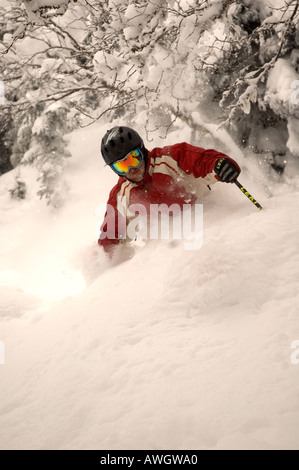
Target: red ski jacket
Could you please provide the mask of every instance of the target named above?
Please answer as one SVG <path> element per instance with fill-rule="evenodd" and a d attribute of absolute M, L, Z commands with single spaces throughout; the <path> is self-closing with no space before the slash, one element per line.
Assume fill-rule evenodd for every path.
<path fill-rule="evenodd" d="M 176 203 L 182 208 L 184 204 L 193 204 L 207 193 L 210 185 L 220 180 L 214 172 L 215 162 L 224 157 L 231 161 L 240 169 L 236 162 L 225 154 L 211 149 L 207 150 L 184 143 L 180 143 L 162 148 L 155 148 L 148 152 L 148 159 L 146 171 L 143 180 L 138 183 L 129 182 L 125 177 L 120 177 L 115 187 L 111 190 L 107 205 L 107 209 L 98 242 L 107 251 L 123 238 L 123 229 L 126 225 L 130 216 L 127 211 L 131 204 L 142 204 L 148 211 L 151 204 L 165 204 L 169 206 Z"/>

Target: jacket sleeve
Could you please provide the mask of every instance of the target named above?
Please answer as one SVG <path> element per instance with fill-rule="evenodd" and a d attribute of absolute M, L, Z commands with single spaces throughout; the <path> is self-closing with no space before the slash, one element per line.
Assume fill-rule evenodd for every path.
<path fill-rule="evenodd" d="M 206 150 L 202 148 L 193 146 L 187 143 L 181 143 L 163 149 L 164 153 L 168 151 L 170 156 L 176 160 L 177 164 L 186 174 L 193 174 L 197 178 L 205 178 L 208 176 L 214 177 L 215 181 L 220 181 L 214 171 L 215 164 L 219 159 L 224 158 L 229 160 L 241 171 L 239 165 L 231 158 L 225 154 L 212 149 L 208 149 Z"/>

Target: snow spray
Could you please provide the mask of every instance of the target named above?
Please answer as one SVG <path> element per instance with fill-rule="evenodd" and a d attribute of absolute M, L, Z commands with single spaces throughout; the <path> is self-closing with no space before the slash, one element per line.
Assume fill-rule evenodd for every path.
<path fill-rule="evenodd" d="M 5 349 L 4 342 L 2 341 L 0 341 L 0 365 L 6 364 L 5 363 Z"/>
<path fill-rule="evenodd" d="M 106 228 L 100 232 L 100 239 L 118 239 L 123 240 L 127 239 L 134 240 L 138 239 L 163 240 L 184 240 L 184 249 L 188 251 L 199 250 L 203 244 L 203 204 L 183 204 L 182 209 L 178 203 L 169 206 L 166 204 L 150 204 L 149 208 L 141 204 L 135 204 L 127 205 L 127 201 L 125 197 L 117 197 L 117 211 L 112 205 L 108 204 L 106 208 L 106 213 L 102 227 Z M 116 234 L 116 225 L 118 229 Z"/>
<path fill-rule="evenodd" d="M 295 350 L 291 355 L 291 363 L 294 365 L 298 365 L 299 363 L 299 340 L 296 340 L 292 342 L 291 347 L 292 349 L 296 349 Z"/>

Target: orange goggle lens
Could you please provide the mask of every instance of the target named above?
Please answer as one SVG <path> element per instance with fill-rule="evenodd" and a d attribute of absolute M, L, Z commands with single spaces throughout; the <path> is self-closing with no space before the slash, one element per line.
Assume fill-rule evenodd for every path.
<path fill-rule="evenodd" d="M 131 151 L 125 158 L 112 164 L 112 166 L 116 172 L 121 174 L 125 174 L 129 172 L 130 168 L 137 168 L 141 163 L 143 158 L 140 150 L 136 149 L 136 150 Z"/>

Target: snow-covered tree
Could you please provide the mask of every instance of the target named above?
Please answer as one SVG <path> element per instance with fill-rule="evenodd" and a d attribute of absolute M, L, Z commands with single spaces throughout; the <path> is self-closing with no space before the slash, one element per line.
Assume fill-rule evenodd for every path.
<path fill-rule="evenodd" d="M 63 102 L 59 102 L 47 107 L 45 110 L 35 121 L 32 128 L 32 135 L 30 148 L 24 155 L 22 162 L 24 164 L 33 164 L 38 169 L 39 173 L 38 181 L 40 182 L 40 189 L 38 192 L 39 197 L 45 197 L 52 206 L 59 207 L 63 204 L 63 181 L 62 174 L 66 159 L 71 156 L 69 151 L 66 148 L 66 142 L 63 136 L 73 129 L 72 122 L 69 110 Z"/>
<path fill-rule="evenodd" d="M 36 146 L 36 120 L 47 119 L 48 107 L 59 123 L 61 109 L 75 116 L 78 112 L 86 124 L 105 116 L 107 120 L 121 118 L 129 124 L 138 119 L 138 125 L 144 128 L 149 139 L 153 130 L 164 138 L 180 119 L 192 130 L 195 144 L 205 130 L 197 125 L 193 112 L 200 113 L 204 120 L 224 125 L 240 144 L 265 158 L 277 169 L 282 171 L 288 152 L 298 154 L 298 106 L 293 99 L 297 90 L 292 88 L 298 79 L 299 17 L 297 0 L 149 0 L 104 0 L 100 2 L 93 0 L 13 0 L 1 7 L 2 17 L 0 44 L 1 61 L 0 72 L 6 91 L 6 99 L 2 109 L 10 118 L 15 135 L 11 159 L 14 165 L 19 164 L 30 149 Z M 70 115 L 68 121 L 78 124 Z M 53 166 L 59 160 L 51 159 Z"/>
<path fill-rule="evenodd" d="M 298 1 L 258 2 L 254 0 L 248 0 L 240 3 L 235 2 L 231 5 L 228 12 L 229 26 L 233 31 L 230 51 L 220 63 L 220 74 L 227 76 L 227 82 L 220 90 L 222 96 L 221 105 L 228 110 L 227 121 L 230 125 L 230 129 L 235 136 L 240 135 L 240 140 L 244 146 L 249 146 L 255 153 L 267 153 L 269 161 L 276 170 L 282 171 L 286 158 L 287 152 L 298 153 L 298 145 L 294 146 L 292 124 L 299 117 L 298 110 L 292 99 L 292 85 L 299 77 L 294 64 L 294 58 L 299 47 L 298 23 L 299 17 Z M 293 126 L 298 129 L 298 123 Z"/>

